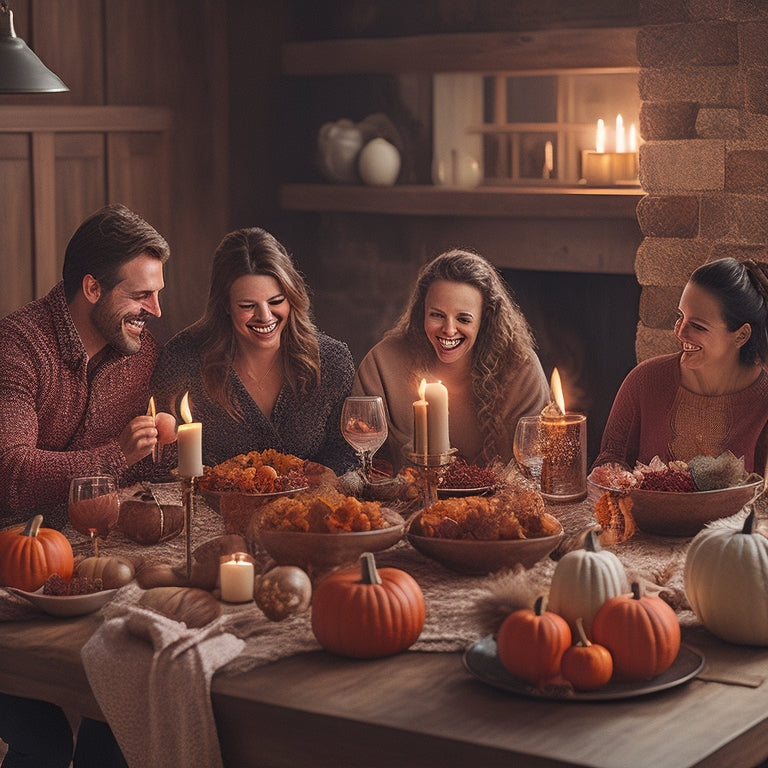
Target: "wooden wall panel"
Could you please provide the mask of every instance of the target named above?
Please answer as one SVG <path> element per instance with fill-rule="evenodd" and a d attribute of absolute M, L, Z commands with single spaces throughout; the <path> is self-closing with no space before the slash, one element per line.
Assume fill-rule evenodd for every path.
<path fill-rule="evenodd" d="M 64 133 L 56 135 L 56 170 L 55 174 L 56 196 L 55 237 L 56 243 L 55 262 L 56 266 L 55 281 L 61 278 L 65 249 L 74 231 L 86 217 L 105 204 L 107 200 L 105 182 L 105 139 L 102 133 Z"/>
<path fill-rule="evenodd" d="M 3 316 L 32 298 L 33 275 L 32 252 L 32 222 L 30 142 L 28 136 L 21 134 L 5 134 L 0 145 L 0 198 L 3 202 L 0 206 L 0 229 L 3 245 L 0 251 L 0 270 L 3 274 L 2 287 L 0 291 L 0 316 Z"/>

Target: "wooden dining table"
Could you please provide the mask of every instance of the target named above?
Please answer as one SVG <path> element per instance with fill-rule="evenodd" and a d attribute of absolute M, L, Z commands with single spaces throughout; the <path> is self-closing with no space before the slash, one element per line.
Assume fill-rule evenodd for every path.
<path fill-rule="evenodd" d="M 276 767 L 413 766 L 590 766 L 596 768 L 685 768 L 697 766 L 754 768 L 768 758 L 768 649 L 732 645 L 718 640 L 694 621 L 683 626 L 683 643 L 705 658 L 705 670 L 686 683 L 642 695 L 606 699 L 546 698 L 511 693 L 477 678 L 463 665 L 463 651 L 410 650 L 388 658 L 368 660 L 343 659 L 317 647 L 233 674 L 222 671 L 212 678 L 211 699 L 224 765 Z M 104 719 L 84 671 L 80 650 L 103 622 L 99 612 L 65 619 L 38 614 L 0 622 L 0 692 L 53 701 L 71 714 Z M 588 502 L 552 510 L 556 515 L 590 517 Z M 198 499 L 197 514 L 216 522 L 216 513 Z M 184 548 L 183 535 L 174 542 L 181 554 Z M 403 543 L 399 557 L 409 556 L 408 545 Z M 444 571 L 446 589 L 453 578 Z"/>

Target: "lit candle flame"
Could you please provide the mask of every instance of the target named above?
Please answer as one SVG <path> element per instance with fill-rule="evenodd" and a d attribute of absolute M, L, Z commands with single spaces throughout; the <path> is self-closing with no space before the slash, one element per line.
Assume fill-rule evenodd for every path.
<path fill-rule="evenodd" d="M 565 414 L 565 406 L 561 380 L 558 369 L 554 367 L 551 378 L 551 389 L 553 397 L 561 413 Z"/>
<path fill-rule="evenodd" d="M 596 139 L 596 153 L 605 153 L 605 143 L 606 133 L 604 120 L 602 118 L 597 120 Z"/>
<path fill-rule="evenodd" d="M 154 398 L 152 395 L 150 398 L 146 415 L 151 416 L 154 420 L 156 417 L 156 408 Z"/>
<path fill-rule="evenodd" d="M 621 153 L 625 152 L 625 131 L 622 117 L 619 113 L 616 118 L 616 152 Z"/>
<path fill-rule="evenodd" d="M 425 397 L 427 383 L 425 378 L 422 378 L 418 390 L 419 395 L 419 399 L 423 401 Z"/>
<path fill-rule="evenodd" d="M 193 421 L 189 405 L 189 401 L 188 392 L 186 392 L 182 399 L 180 406 L 180 414 L 184 422 L 188 424 Z"/>

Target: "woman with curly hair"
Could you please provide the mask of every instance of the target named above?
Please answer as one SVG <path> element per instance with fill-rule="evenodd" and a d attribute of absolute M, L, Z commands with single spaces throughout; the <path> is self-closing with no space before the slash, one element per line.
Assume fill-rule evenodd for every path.
<path fill-rule="evenodd" d="M 346 345 L 318 331 L 311 318 L 310 301 L 306 284 L 283 245 L 274 236 L 259 227 L 232 231 L 223 238 L 214 255 L 208 301 L 203 317 L 168 341 L 157 364 L 151 387 L 159 407 L 178 413 L 178 402 L 187 390 L 194 418 L 203 423 L 203 462 L 212 466 L 238 454 L 270 448 L 323 464 L 340 473 L 353 466 L 356 458 L 340 433 L 340 409 L 352 386 L 354 363 Z"/>
<path fill-rule="evenodd" d="M 452 446 L 469 462 L 488 463 L 499 457 L 504 463 L 512 459 L 514 429 L 520 416 L 538 414 L 550 400 L 548 384 L 535 350 L 533 338 L 527 322 L 496 269 L 484 257 L 470 251 L 457 249 L 441 254 L 421 269 L 408 306 L 395 327 L 367 354 L 358 369 L 353 390 L 354 394 L 381 395 L 387 404 L 389 424 L 388 457 L 396 468 L 403 463 L 402 448 L 413 440 L 413 403 L 417 398 L 420 379 L 443 382 L 449 392 L 449 431 Z"/>

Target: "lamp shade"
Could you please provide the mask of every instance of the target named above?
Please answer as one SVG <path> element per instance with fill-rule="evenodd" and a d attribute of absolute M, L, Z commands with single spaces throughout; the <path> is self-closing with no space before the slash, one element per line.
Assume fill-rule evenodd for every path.
<path fill-rule="evenodd" d="M 0 5 L 0 93 L 23 93 L 66 92 L 70 90 L 60 78 L 48 69 L 22 39 L 17 37 L 14 30 L 12 12 L 3 1 Z"/>

